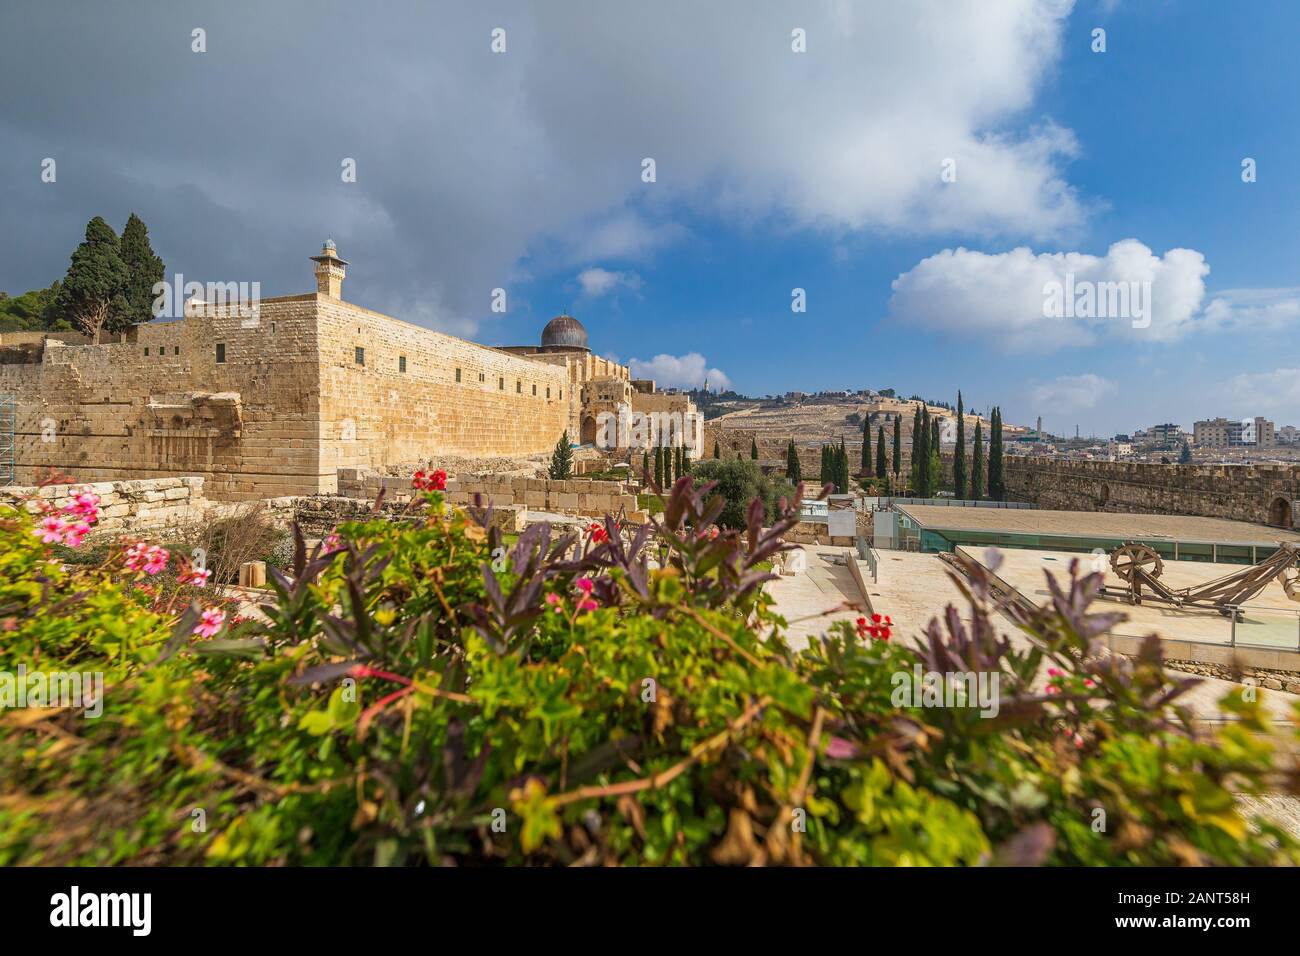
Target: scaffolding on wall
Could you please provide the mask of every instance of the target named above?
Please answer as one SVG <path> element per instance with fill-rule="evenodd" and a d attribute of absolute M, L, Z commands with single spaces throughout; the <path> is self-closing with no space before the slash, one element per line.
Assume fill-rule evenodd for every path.
<path fill-rule="evenodd" d="M 15 440 L 17 409 L 16 397 L 11 394 L 0 394 L 0 487 L 13 484 L 15 480 L 16 462 L 16 447 Z"/>

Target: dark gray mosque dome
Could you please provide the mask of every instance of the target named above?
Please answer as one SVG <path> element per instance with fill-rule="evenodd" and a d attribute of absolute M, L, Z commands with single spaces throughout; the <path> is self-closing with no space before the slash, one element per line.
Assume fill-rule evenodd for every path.
<path fill-rule="evenodd" d="M 540 343 L 542 348 L 557 348 L 588 349 L 587 332 L 580 322 L 568 314 L 561 314 L 550 321 L 543 329 Z"/>

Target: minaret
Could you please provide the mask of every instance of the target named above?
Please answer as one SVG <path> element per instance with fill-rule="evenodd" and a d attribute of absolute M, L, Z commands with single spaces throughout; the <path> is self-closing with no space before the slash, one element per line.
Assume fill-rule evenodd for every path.
<path fill-rule="evenodd" d="M 335 243 L 332 239 L 327 239 L 323 245 L 321 254 L 310 258 L 317 263 L 315 270 L 318 294 L 326 295 L 341 300 L 341 287 L 345 276 L 348 263 L 337 255 Z"/>

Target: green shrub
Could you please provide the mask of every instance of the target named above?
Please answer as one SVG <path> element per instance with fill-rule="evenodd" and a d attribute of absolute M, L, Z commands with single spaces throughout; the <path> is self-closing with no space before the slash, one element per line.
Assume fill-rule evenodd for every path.
<path fill-rule="evenodd" d="M 1231 794 L 1263 791 L 1275 762 L 1259 703 L 1225 700 L 1239 721 L 1213 733 L 1194 732 L 1176 702 L 1186 683 L 1164 673 L 1154 641 L 1134 661 L 1100 655 L 1097 642 L 1115 619 L 1086 612 L 1101 580 L 1071 573 L 1044 609 L 1017 620 L 1036 646 L 1021 652 L 995 633 L 989 576 L 970 566 L 969 611 L 931 623 L 916 648 L 893 640 L 888 622 L 839 623 L 802 653 L 791 650 L 763 588 L 768 564 L 798 515 L 783 510 L 764 533 L 765 505 L 750 504 L 743 533 L 715 527 L 729 501 L 703 498 L 688 480 L 677 484 L 656 525 L 626 536 L 609 520 L 598 535 L 556 537 L 547 525 L 529 528 L 508 552 L 485 514 L 446 510 L 439 492 L 420 497 L 402 521 L 368 520 L 339 526 L 340 550 L 309 553 L 297 535 L 291 577 L 272 568 L 266 623 L 243 622 L 209 639 L 195 636 L 196 613 L 150 604 L 113 550 L 100 567 L 62 567 L 32 535 L 29 516 L 0 514 L 0 664 L 106 671 L 105 717 L 85 720 L 77 710 L 0 712 L 0 864 L 803 864 L 846 865 L 1296 863 L 1297 844 L 1275 826 L 1241 817 Z M 899 678 L 917 668 L 999 676 L 1000 712 L 894 702 Z M 1035 690 L 1031 678 L 1050 660 L 1054 692 Z M 1107 814 L 1104 833 L 1093 828 L 1098 808 Z"/>
<path fill-rule="evenodd" d="M 762 502 L 764 510 L 764 520 L 769 522 L 775 519 L 780 492 L 768 477 L 763 474 L 754 460 L 742 458 L 700 461 L 692 466 L 692 478 L 699 484 L 714 483 L 713 491 L 726 501 L 717 523 L 724 528 L 741 529 L 746 527 L 747 506 L 756 499 Z"/>

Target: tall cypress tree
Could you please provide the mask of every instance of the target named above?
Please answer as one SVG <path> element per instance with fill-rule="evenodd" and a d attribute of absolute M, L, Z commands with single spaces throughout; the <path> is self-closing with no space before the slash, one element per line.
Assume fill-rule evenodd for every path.
<path fill-rule="evenodd" d="M 681 475 L 685 475 L 689 473 L 690 469 L 690 462 L 689 453 L 686 447 L 684 445 L 681 452 Z"/>
<path fill-rule="evenodd" d="M 964 407 L 962 395 L 959 390 L 957 407 L 956 442 L 953 467 L 954 483 L 954 494 L 957 499 L 964 499 L 966 495 L 966 468 L 964 418 Z"/>
<path fill-rule="evenodd" d="M 715 439 L 715 445 L 713 453 L 713 458 L 716 460 L 721 458 L 720 447 L 720 441 Z"/>
<path fill-rule="evenodd" d="M 756 437 L 751 437 L 751 460 L 757 460 L 759 456 L 756 441 Z"/>
<path fill-rule="evenodd" d="M 918 460 L 918 451 L 919 447 L 918 443 L 921 439 L 922 419 L 922 406 L 917 406 L 914 410 L 914 416 L 911 433 L 910 458 L 910 462 L 915 475 L 915 466 Z"/>
<path fill-rule="evenodd" d="M 929 465 L 930 459 L 929 446 L 931 430 L 928 419 L 928 410 L 923 407 L 917 410 L 913 434 L 911 468 L 911 481 L 914 495 L 919 498 L 930 498 L 929 477 Z"/>
<path fill-rule="evenodd" d="M 787 455 L 787 476 L 792 484 L 797 485 L 802 480 L 801 471 L 801 466 L 796 445 L 791 438 L 788 446 Z"/>
<path fill-rule="evenodd" d="M 60 290 L 58 306 L 80 331 L 91 337 L 94 344 L 99 344 L 100 332 L 112 329 L 114 317 L 128 310 L 124 296 L 130 272 L 121 256 L 119 238 L 103 218 L 95 217 L 87 224 L 84 240 L 72 254 L 69 268 Z"/>
<path fill-rule="evenodd" d="M 870 475 L 872 471 L 873 459 L 872 461 L 871 440 L 870 419 L 869 414 L 865 414 L 863 422 L 862 443 L 860 473 L 865 476 Z"/>
<path fill-rule="evenodd" d="M 819 481 L 824 484 L 831 479 L 830 468 L 829 448 L 824 442 L 821 446 L 821 464 L 819 474 Z"/>
<path fill-rule="evenodd" d="M 875 469 L 876 477 L 882 481 L 886 478 L 888 467 L 886 455 L 885 438 L 883 426 L 879 426 L 877 434 L 876 457 Z"/>
<path fill-rule="evenodd" d="M 894 425 L 892 445 L 892 468 L 896 483 L 901 471 L 901 414 L 897 414 L 894 421 Z"/>
<path fill-rule="evenodd" d="M 642 472 L 643 476 L 648 477 L 650 473 L 649 460 L 649 455 L 648 451 L 643 451 L 642 468 Z"/>
<path fill-rule="evenodd" d="M 977 501 L 982 499 L 984 490 L 984 453 L 982 433 L 982 421 L 977 418 L 977 423 L 975 427 L 970 484 L 970 498 Z"/>
<path fill-rule="evenodd" d="M 988 489 L 990 498 L 997 501 L 1005 501 L 1005 486 L 1003 472 L 1003 451 L 1002 418 L 1000 407 L 994 407 L 992 415 L 988 472 Z"/>
<path fill-rule="evenodd" d="M 842 437 L 837 454 L 837 493 L 844 494 L 848 492 L 849 472 L 848 458 L 845 443 Z"/>
<path fill-rule="evenodd" d="M 655 472 L 654 470 L 655 483 L 662 489 L 664 485 L 664 472 L 663 449 L 661 445 L 655 444 Z"/>
<path fill-rule="evenodd" d="M 931 419 L 931 436 L 928 448 L 929 454 L 929 465 L 927 469 L 927 476 L 931 496 L 936 495 L 942 482 L 941 445 L 941 436 L 938 417 L 934 415 Z"/>
<path fill-rule="evenodd" d="M 124 307 L 119 314 L 114 316 L 114 326 L 111 331 L 150 321 L 154 317 L 152 307 L 155 296 L 152 288 L 158 283 L 164 281 L 164 263 L 153 252 L 145 223 L 132 212 L 125 226 L 120 241 L 120 255 L 128 270 L 127 282 L 123 295 Z"/>

